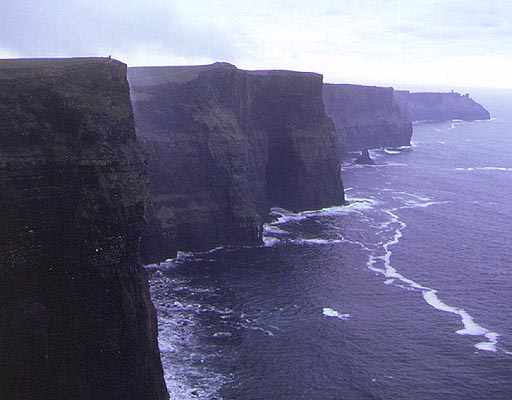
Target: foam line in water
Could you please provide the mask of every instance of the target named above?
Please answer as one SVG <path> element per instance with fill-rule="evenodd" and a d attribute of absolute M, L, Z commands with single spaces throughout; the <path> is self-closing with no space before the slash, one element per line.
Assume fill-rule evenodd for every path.
<path fill-rule="evenodd" d="M 336 318 L 343 320 L 346 320 L 352 317 L 351 316 L 350 314 L 342 314 L 332 308 L 326 307 L 324 308 L 323 309 L 323 315 L 327 317 L 331 317 Z"/>
<path fill-rule="evenodd" d="M 508 167 L 499 167 L 491 166 L 487 166 L 485 167 L 475 167 L 461 168 L 457 168 L 454 170 L 461 171 L 505 171 L 509 172 L 512 171 L 512 168 Z"/>
<path fill-rule="evenodd" d="M 433 201 L 429 202 L 420 203 L 414 202 L 405 202 L 408 203 L 407 207 L 402 207 L 405 208 L 424 208 L 428 207 L 432 205 L 436 205 L 443 204 L 451 203 L 451 201 Z"/>
<path fill-rule="evenodd" d="M 429 290 L 424 290 L 422 294 L 426 302 L 434 308 L 441 311 L 458 315 L 461 318 L 464 328 L 456 331 L 456 333 L 460 335 L 479 336 L 483 336 L 488 340 L 480 342 L 475 345 L 476 348 L 483 351 L 496 352 L 499 335 L 477 324 L 471 315 L 464 310 L 456 307 L 450 306 L 440 300 L 436 290 L 431 289 Z"/>
<path fill-rule="evenodd" d="M 287 232 L 286 227 L 288 223 L 297 223 L 309 218 L 336 216 L 355 212 L 360 213 L 364 210 L 373 209 L 377 202 L 372 199 L 368 199 L 354 198 L 350 204 L 342 206 L 336 206 L 315 210 L 307 210 L 302 212 L 296 213 L 280 208 L 275 208 L 271 209 L 271 215 L 276 219 L 272 222 L 263 225 L 263 241 L 265 247 L 272 247 L 280 243 L 289 243 L 303 245 L 331 245 L 341 243 L 348 243 L 357 244 L 344 239 L 340 234 L 337 238 L 320 238 L 316 237 L 310 238 L 305 237 L 293 238 L 293 229 Z"/>
<path fill-rule="evenodd" d="M 277 235 L 286 235 L 289 233 L 284 230 L 276 226 L 274 226 L 270 224 L 265 224 L 264 227 L 264 233 L 268 235 L 272 235 L 270 234 Z"/>
<path fill-rule="evenodd" d="M 316 210 L 308 210 L 296 213 L 280 208 L 271 208 L 271 216 L 277 219 L 268 224 L 265 224 L 266 229 L 291 222 L 296 222 L 301 221 L 307 218 L 314 217 L 334 215 L 334 216 L 352 212 L 356 212 L 364 210 L 373 209 L 378 203 L 376 200 L 367 198 L 348 198 L 347 200 L 348 204 L 341 206 L 336 206 L 324 208 Z"/>
<path fill-rule="evenodd" d="M 384 251 L 380 253 L 372 246 L 368 246 L 362 241 L 355 242 L 344 239 L 303 238 L 291 239 L 287 236 L 284 240 L 289 243 L 308 244 L 323 244 L 344 243 L 358 244 L 370 253 L 367 262 L 368 269 L 384 276 L 386 284 L 421 293 L 425 302 L 432 307 L 438 310 L 456 315 L 460 318 L 463 328 L 456 331 L 458 335 L 483 336 L 484 340 L 474 345 L 478 350 L 496 352 L 499 334 L 477 324 L 469 313 L 463 309 L 451 306 L 441 301 L 438 296 L 436 290 L 420 284 L 400 274 L 391 264 L 392 254 L 391 248 L 400 242 L 407 224 L 399 218 L 396 212 L 401 209 L 416 208 L 425 208 L 435 205 L 448 203 L 450 201 L 435 201 L 428 197 L 410 193 L 392 191 L 396 199 L 403 202 L 401 207 L 382 211 L 389 216 L 388 221 L 377 224 L 383 232 L 391 232 L 391 236 L 387 241 L 377 244 Z M 280 236 L 287 235 L 286 231 L 275 225 L 284 225 L 289 222 L 298 222 L 311 217 L 338 215 L 353 212 L 364 214 L 368 211 L 374 211 L 378 201 L 373 199 L 352 197 L 348 199 L 349 205 L 341 207 L 332 207 L 319 210 L 304 211 L 299 213 L 295 213 L 279 208 L 272 209 L 272 215 L 278 218 L 273 222 L 266 225 L 264 231 L 267 235 L 263 238 L 266 246 L 272 246 L 281 241 Z M 326 306 L 323 310 L 324 316 L 344 319 L 349 318 L 350 314 L 342 314 Z"/>
<path fill-rule="evenodd" d="M 396 213 L 397 210 L 403 208 L 410 208 L 410 205 L 384 211 L 391 218 L 382 226 L 385 228 L 393 227 L 394 231 L 390 239 L 386 242 L 382 244 L 383 254 L 378 255 L 373 252 L 368 256 L 367 267 L 368 269 L 382 275 L 386 278 L 384 284 L 393 285 L 411 291 L 421 292 L 426 303 L 437 310 L 457 315 L 462 322 L 463 328 L 456 331 L 458 335 L 480 336 L 487 339 L 476 344 L 476 348 L 483 351 L 496 352 L 499 336 L 499 334 L 481 326 L 475 322 L 472 316 L 464 309 L 451 306 L 441 301 L 437 294 L 437 290 L 422 285 L 411 279 L 405 277 L 394 268 L 391 263 L 392 252 L 389 247 L 398 244 L 403 235 L 402 232 L 407 226 L 405 222 L 401 221 Z M 435 202 L 425 198 L 425 203 L 419 203 L 415 205 L 418 207 L 427 207 L 431 205 L 445 203 L 443 202 Z"/>
<path fill-rule="evenodd" d="M 342 243 L 346 242 L 345 241 L 340 239 L 328 239 L 313 238 L 309 239 L 293 239 L 289 241 L 289 242 L 297 244 L 324 245 Z"/>
<path fill-rule="evenodd" d="M 274 237 L 268 236 L 264 236 L 263 238 L 264 246 L 267 247 L 272 247 L 276 245 L 281 242 L 280 239 Z"/>

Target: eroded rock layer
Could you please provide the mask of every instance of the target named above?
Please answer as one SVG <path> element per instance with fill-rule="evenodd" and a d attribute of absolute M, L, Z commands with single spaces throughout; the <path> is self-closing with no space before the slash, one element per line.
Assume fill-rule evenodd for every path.
<path fill-rule="evenodd" d="M 203 250 L 221 245 L 248 245 L 261 243 L 262 222 L 266 219 L 271 205 L 296 210 L 312 209 L 343 203 L 343 197 L 333 124 L 324 113 L 321 94 L 323 78 L 317 74 L 282 71 L 242 71 L 229 64 L 217 63 L 210 66 L 129 68 L 129 76 L 138 136 L 149 154 L 149 174 L 153 213 L 148 216 L 149 226 L 143 245 L 147 261 L 157 261 L 163 256 L 171 257 L 176 250 Z"/>
<path fill-rule="evenodd" d="M 395 101 L 393 88 L 378 87 L 346 84 L 323 84 L 323 98 L 327 115 L 333 120 L 336 130 L 341 154 L 353 151 L 384 147 L 396 147 L 410 145 L 412 133 L 412 124 L 404 116 L 399 104 Z"/>
<path fill-rule="evenodd" d="M 3 399 L 167 399 L 158 349 L 155 312 L 149 296 L 146 273 L 138 261 L 138 243 L 143 223 L 146 175 L 140 147 L 136 140 L 125 65 L 111 59 L 71 59 L 67 60 L 0 60 L 0 247 L 0 385 Z"/>

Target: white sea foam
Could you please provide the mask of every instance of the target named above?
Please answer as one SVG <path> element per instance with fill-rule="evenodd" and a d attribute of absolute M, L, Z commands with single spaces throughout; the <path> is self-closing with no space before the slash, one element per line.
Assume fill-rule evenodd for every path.
<path fill-rule="evenodd" d="M 437 205 L 451 203 L 451 201 L 432 201 L 428 202 L 421 203 L 413 202 L 409 202 L 409 204 L 405 207 L 403 208 L 425 208 L 433 205 Z"/>
<path fill-rule="evenodd" d="M 438 296 L 436 290 L 420 284 L 411 279 L 407 278 L 398 272 L 391 264 L 392 252 L 390 248 L 398 243 L 402 237 L 402 232 L 407 226 L 405 222 L 401 221 L 396 212 L 400 209 L 415 207 L 428 207 L 433 205 L 447 203 L 433 201 L 429 198 L 422 196 L 416 196 L 418 201 L 420 198 L 423 202 L 417 201 L 413 203 L 405 201 L 405 205 L 392 210 L 383 210 L 389 217 L 388 221 L 381 224 L 381 228 L 385 231 L 392 229 L 392 235 L 387 242 L 381 243 L 382 253 L 377 250 L 371 250 L 366 247 L 370 252 L 367 262 L 368 269 L 382 275 L 386 278 L 385 284 L 400 287 L 406 290 L 421 292 L 426 303 L 437 310 L 457 315 L 460 318 L 463 328 L 456 331 L 457 334 L 462 335 L 479 336 L 487 339 L 474 345 L 477 349 L 483 351 L 496 352 L 499 336 L 499 334 L 481 326 L 475 322 L 473 317 L 464 309 L 451 306 L 441 301 Z M 409 194 L 401 192 L 401 194 Z"/>
<path fill-rule="evenodd" d="M 292 243 L 299 244 L 304 245 L 302 244 L 319 245 L 326 245 L 340 243 L 344 243 L 344 240 L 338 239 L 328 239 L 313 238 L 309 239 L 293 239 L 289 241 Z"/>
<path fill-rule="evenodd" d="M 265 224 L 263 228 L 263 241 L 265 247 L 271 247 L 283 242 L 304 245 L 331 245 L 340 243 L 349 242 L 342 238 L 341 235 L 337 238 L 323 238 L 319 237 L 307 238 L 293 238 L 290 232 L 285 229 L 286 224 L 294 222 L 299 222 L 309 218 L 336 216 L 354 212 L 361 212 L 373 208 L 377 202 L 372 199 L 353 198 L 349 204 L 342 206 L 337 206 L 314 210 L 307 210 L 302 212 L 296 213 L 280 208 L 273 208 L 270 213 L 275 219 L 273 222 Z"/>
<path fill-rule="evenodd" d="M 270 224 L 268 224 L 273 226 L 287 223 L 293 221 L 300 221 L 308 217 L 302 214 L 304 213 L 294 213 L 290 211 L 280 208 L 271 208 L 271 216 L 278 218 Z"/>
<path fill-rule="evenodd" d="M 407 224 L 398 217 L 397 210 L 411 208 L 425 208 L 436 205 L 448 203 L 450 201 L 436 201 L 427 196 L 404 192 L 395 191 L 384 187 L 381 192 L 390 192 L 394 199 L 401 201 L 403 205 L 392 209 L 382 210 L 389 218 L 385 221 L 375 225 L 382 233 L 391 232 L 391 238 L 376 245 L 365 245 L 366 239 L 362 236 L 359 241 L 342 239 L 306 238 L 288 238 L 288 233 L 280 226 L 290 222 L 299 222 L 311 217 L 338 215 L 354 212 L 364 215 L 369 211 L 373 211 L 379 202 L 372 198 L 348 198 L 348 205 L 339 207 L 332 207 L 319 210 L 312 210 L 296 213 L 277 208 L 272 210 L 272 215 L 277 218 L 273 223 L 265 225 L 265 246 L 272 246 L 283 240 L 289 243 L 325 245 L 339 243 L 350 243 L 359 245 L 368 252 L 367 268 L 385 277 L 384 283 L 405 289 L 410 291 L 421 292 L 426 303 L 437 310 L 457 315 L 460 319 L 463 327 L 455 332 L 460 335 L 479 336 L 486 339 L 475 344 L 476 349 L 483 351 L 496 352 L 499 334 L 481 326 L 475 322 L 473 318 L 466 310 L 448 305 L 440 300 L 436 290 L 420 284 L 402 275 L 392 265 L 392 247 L 400 242 Z M 350 314 L 343 314 L 331 308 L 327 307 L 323 309 L 323 316 L 338 318 L 343 320 L 350 318 Z M 252 326 L 246 326 L 251 329 L 261 330 L 268 334 L 273 333 L 263 328 Z M 502 167 L 484 167 L 489 170 Z"/>
<path fill-rule="evenodd" d="M 194 302 L 190 302 L 185 299 L 181 301 L 173 301 L 166 296 L 170 286 L 174 289 L 188 288 L 189 281 L 170 279 L 163 274 L 157 272 L 152 275 L 151 283 L 152 297 L 158 312 L 159 336 L 158 338 L 167 389 L 172 398 L 188 400 L 196 397 L 193 393 L 201 393 L 201 397 L 208 398 L 216 398 L 222 386 L 231 381 L 231 376 L 220 374 L 210 367 L 209 359 L 216 358 L 219 354 L 209 353 L 204 349 L 195 332 L 198 326 L 196 317 L 199 313 L 208 309 L 215 310 L 215 307 L 205 307 Z M 212 337 L 227 337 L 228 332 L 219 332 Z M 192 291 L 204 291 L 206 288 L 191 288 Z M 231 312 L 231 310 L 223 309 L 218 312 Z M 200 383 L 194 378 L 201 375 Z M 193 359 L 201 362 L 186 362 Z"/>
<path fill-rule="evenodd" d="M 289 234 L 288 232 L 276 226 L 269 224 L 265 224 L 264 227 L 264 234 L 267 235 L 285 235 Z"/>
<path fill-rule="evenodd" d="M 214 339 L 215 338 L 225 338 L 233 336 L 234 335 L 230 332 L 217 332 L 212 335 Z"/>
<path fill-rule="evenodd" d="M 264 247 L 272 247 L 280 243 L 280 240 L 277 238 L 269 236 L 265 236 L 263 237 Z"/>
<path fill-rule="evenodd" d="M 347 204 L 342 206 L 336 206 L 324 208 L 316 210 L 308 210 L 297 213 L 292 212 L 284 209 L 276 208 L 271 209 L 271 215 L 277 219 L 270 223 L 265 225 L 266 230 L 270 229 L 271 230 L 277 225 L 282 225 L 291 222 L 296 222 L 304 220 L 311 217 L 316 217 L 334 215 L 339 215 L 352 212 L 373 209 L 378 202 L 376 200 L 367 198 L 351 198 L 347 197 Z"/>
<path fill-rule="evenodd" d="M 324 308 L 323 309 L 323 314 L 324 316 L 337 318 L 342 320 L 346 320 L 352 317 L 351 316 L 350 314 L 341 314 L 337 311 L 331 308 L 326 307 Z"/>
<path fill-rule="evenodd" d="M 456 331 L 456 333 L 460 335 L 479 336 L 483 336 L 488 340 L 480 342 L 475 345 L 476 348 L 483 351 L 496 352 L 499 335 L 481 326 L 475 322 L 473 318 L 466 310 L 448 305 L 440 300 L 436 290 L 431 289 L 429 290 L 425 290 L 422 294 L 426 302 L 434 308 L 444 312 L 446 312 L 458 315 L 461 319 L 464 328 Z"/>
<path fill-rule="evenodd" d="M 484 167 L 480 167 L 456 168 L 457 171 L 505 171 L 509 172 L 512 171 L 512 167 L 499 167 L 491 166 L 488 166 Z"/>
<path fill-rule="evenodd" d="M 436 122 L 432 120 L 416 120 L 418 121 L 413 121 L 412 124 L 415 125 L 428 124 L 426 123 Z"/>

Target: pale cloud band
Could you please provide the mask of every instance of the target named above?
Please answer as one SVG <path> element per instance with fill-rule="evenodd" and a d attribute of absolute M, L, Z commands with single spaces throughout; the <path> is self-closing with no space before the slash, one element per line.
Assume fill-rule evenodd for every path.
<path fill-rule="evenodd" d="M 512 87 L 509 75 L 512 64 L 512 2 L 505 0 L 486 2 L 471 0 L 426 1 L 420 0 L 318 0 L 314 2 L 302 0 L 261 1 L 189 0 L 115 0 L 63 1 L 18 0 L 11 3 L 0 16 L 0 57 L 111 55 L 133 65 L 162 65 L 208 63 L 215 61 L 228 61 L 247 69 L 274 68 L 317 71 L 323 73 L 327 81 L 367 83 L 397 86 L 411 84 L 454 86 Z"/>

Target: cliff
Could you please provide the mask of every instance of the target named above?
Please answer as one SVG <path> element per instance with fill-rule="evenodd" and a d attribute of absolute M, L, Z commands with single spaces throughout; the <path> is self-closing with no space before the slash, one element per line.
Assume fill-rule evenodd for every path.
<path fill-rule="evenodd" d="M 406 91 L 395 91 L 396 101 L 399 103 L 406 114 L 411 121 L 441 121 L 458 119 L 459 120 L 481 120 L 490 119 L 490 114 L 484 107 L 470 98 L 468 94 L 464 95 L 455 92 L 443 93 L 413 93 Z"/>
<path fill-rule="evenodd" d="M 155 312 L 149 296 L 146 273 L 138 261 L 138 243 L 142 227 L 146 192 L 146 174 L 140 147 L 136 140 L 125 65 L 113 60 L 101 59 L 47 60 L 0 60 L 0 225 L 2 232 L 0 239 L 0 385 L 3 399 L 110 399 L 167 399 L 158 349 Z"/>
<path fill-rule="evenodd" d="M 410 141 L 412 134 L 412 124 L 405 118 L 399 104 L 395 101 L 393 88 L 367 86 L 344 84 L 323 84 L 323 99 L 327 115 L 333 120 L 336 130 L 341 154 L 353 151 L 383 147 L 394 147 L 410 145 Z"/>
<path fill-rule="evenodd" d="M 322 103 L 322 76 L 317 74 L 282 71 L 243 71 L 225 62 L 206 66 L 130 68 L 128 72 L 138 137 L 149 154 L 149 173 L 152 213 L 148 214 L 148 228 L 143 243 L 146 262 L 172 256 L 176 250 L 203 250 L 221 245 L 246 245 L 261 244 L 262 222 L 267 218 L 271 205 L 297 211 L 324 207 L 343 203 L 343 198 L 333 125 L 325 114 Z"/>

